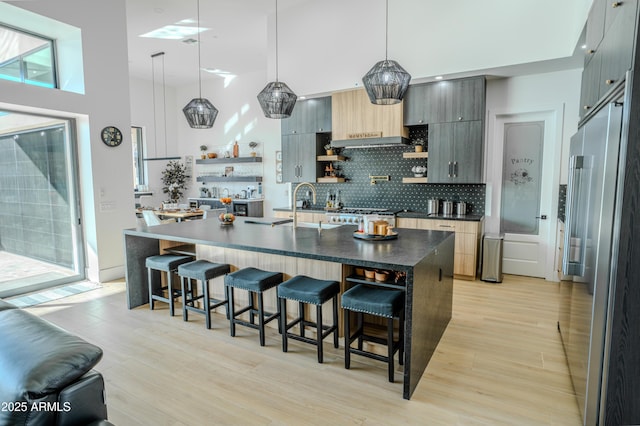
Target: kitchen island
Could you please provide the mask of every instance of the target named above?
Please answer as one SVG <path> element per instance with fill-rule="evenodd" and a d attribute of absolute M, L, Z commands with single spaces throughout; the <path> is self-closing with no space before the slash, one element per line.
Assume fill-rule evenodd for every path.
<path fill-rule="evenodd" d="M 403 398 L 410 399 L 451 317 L 452 309 L 454 243 L 454 233 L 441 231 L 398 229 L 398 239 L 384 241 L 364 241 L 353 237 L 356 226 L 342 226 L 320 230 L 313 227 L 302 226 L 294 229 L 290 224 L 272 226 L 245 222 L 245 218 L 237 218 L 234 225 L 225 226 L 214 220 L 203 220 L 124 230 L 127 294 L 128 308 L 134 308 L 148 303 L 149 299 L 145 261 L 148 256 L 159 254 L 171 246 L 192 247 L 198 258 L 231 265 L 232 271 L 250 266 L 284 273 L 286 279 L 299 274 L 304 274 L 321 279 L 332 279 L 341 283 L 341 293 L 356 283 L 363 282 L 374 285 L 388 286 L 405 289 L 405 361 L 403 377 Z M 397 284 L 393 279 L 383 283 L 366 280 L 354 273 L 360 267 L 370 269 L 383 269 L 397 272 L 403 277 Z M 277 308 L 275 297 L 270 303 L 272 310 Z M 269 302 L 265 301 L 265 308 L 269 308 Z"/>

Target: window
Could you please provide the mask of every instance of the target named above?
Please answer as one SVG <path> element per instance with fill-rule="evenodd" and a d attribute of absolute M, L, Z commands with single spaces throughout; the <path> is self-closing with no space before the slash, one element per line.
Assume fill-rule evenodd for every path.
<path fill-rule="evenodd" d="M 50 39 L 8 27 L 0 24 L 0 78 L 29 84 L 52 88 L 57 88 L 55 68 L 54 42 Z"/>
<path fill-rule="evenodd" d="M 145 162 L 143 161 L 144 157 L 144 152 L 143 133 L 141 127 L 132 127 L 131 130 L 132 150 L 133 156 L 133 175 L 134 189 L 140 190 L 140 187 L 146 185 L 147 182 L 146 177 Z"/>

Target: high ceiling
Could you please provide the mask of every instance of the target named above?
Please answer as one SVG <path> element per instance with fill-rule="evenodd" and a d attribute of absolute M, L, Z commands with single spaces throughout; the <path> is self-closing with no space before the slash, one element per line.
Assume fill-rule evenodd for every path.
<path fill-rule="evenodd" d="M 201 32 L 201 67 L 222 70 L 236 75 L 265 69 L 267 65 L 267 17 L 275 12 L 275 0 L 200 0 L 200 26 L 209 30 Z M 141 35 L 165 26 L 175 24 L 186 19 L 197 20 L 197 0 L 126 0 L 130 75 L 151 80 L 152 66 L 151 54 L 164 51 L 166 84 L 171 85 L 189 84 L 197 80 L 198 49 L 196 43 L 188 44 L 180 40 L 166 40 L 139 37 Z M 278 9 L 281 10 L 310 0 L 278 0 Z M 213 77 L 203 72 L 202 79 Z M 188 38 L 196 39 L 197 35 Z"/>

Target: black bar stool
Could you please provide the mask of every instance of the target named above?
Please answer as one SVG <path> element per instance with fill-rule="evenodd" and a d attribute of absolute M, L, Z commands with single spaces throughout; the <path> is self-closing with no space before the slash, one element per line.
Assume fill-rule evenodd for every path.
<path fill-rule="evenodd" d="M 337 296 L 341 287 L 337 281 L 315 279 L 301 274 L 279 285 L 277 290 L 280 306 L 283 353 L 288 351 L 288 338 L 316 345 L 318 362 L 323 363 L 323 339 L 332 333 L 334 334 L 334 347 L 338 349 L 338 313 Z M 330 299 L 333 299 L 333 325 L 323 325 L 322 314 L 322 305 Z M 298 317 L 291 322 L 287 323 L 286 300 L 294 300 L 299 302 Z M 316 323 L 312 322 L 305 319 L 304 304 L 311 304 L 316 305 Z M 316 340 L 305 336 L 305 326 L 316 327 Z M 300 323 L 300 336 L 287 331 L 296 325 Z"/>
<path fill-rule="evenodd" d="M 345 368 L 350 369 L 350 355 L 355 354 L 386 362 L 388 366 L 389 381 L 394 382 L 394 354 L 399 351 L 399 364 L 403 366 L 404 324 L 404 292 L 400 290 L 384 289 L 358 284 L 344 293 L 341 298 L 344 311 L 345 337 Z M 387 335 L 386 339 L 365 334 L 363 320 L 364 313 L 371 315 L 387 318 Z M 386 345 L 388 350 L 386 356 L 363 350 L 363 341 L 369 341 Z M 350 312 L 357 312 L 357 326 L 355 332 L 351 335 Z M 399 319 L 399 335 L 398 340 L 394 342 L 394 317 Z M 357 348 L 352 348 L 351 344 L 355 339 L 359 340 Z"/>
<path fill-rule="evenodd" d="M 200 313 L 205 315 L 206 328 L 211 329 L 211 311 L 221 306 L 226 306 L 227 319 L 229 316 L 228 298 L 226 295 L 226 286 L 225 289 L 225 298 L 221 300 L 210 297 L 209 288 L 209 280 L 226 274 L 230 272 L 230 265 L 213 263 L 205 260 L 197 260 L 195 261 L 183 264 L 178 267 L 178 274 L 181 278 L 181 285 L 182 293 L 189 296 L 183 296 L 183 320 L 188 322 L 188 311 Z M 192 280 L 200 281 L 202 286 L 201 295 L 196 295 L 192 288 Z M 203 308 L 199 308 L 195 303 L 199 300 L 203 300 Z"/>
<path fill-rule="evenodd" d="M 279 272 L 273 272 L 265 271 L 252 267 L 248 267 L 226 275 L 224 280 L 227 291 L 228 300 L 230 312 L 230 336 L 235 337 L 235 325 L 238 324 L 259 330 L 260 345 L 265 346 L 265 325 L 275 319 L 280 319 L 280 312 L 270 313 L 264 311 L 263 304 L 263 292 L 281 283 L 283 279 L 283 274 Z M 249 304 L 236 312 L 234 302 L 234 288 L 236 288 L 248 291 L 249 300 Z M 238 316 L 247 311 L 249 312 L 249 322 L 239 319 Z M 258 306 L 255 307 L 254 294 L 257 294 Z M 258 323 L 256 326 L 254 317 L 257 313 L 258 317 Z"/>
<path fill-rule="evenodd" d="M 154 310 L 154 300 L 161 301 L 169 304 L 170 315 L 174 316 L 174 301 L 182 295 L 182 290 L 172 288 L 172 273 L 177 272 L 177 268 L 181 265 L 193 261 L 191 256 L 167 254 L 161 255 L 154 255 L 146 258 L 145 264 L 147 268 L 148 275 L 149 301 L 150 309 Z M 166 273 L 167 285 L 163 286 L 160 284 L 154 286 L 154 281 L 160 282 L 160 280 L 154 280 L 153 270 Z M 163 294 L 166 290 L 166 296 Z"/>

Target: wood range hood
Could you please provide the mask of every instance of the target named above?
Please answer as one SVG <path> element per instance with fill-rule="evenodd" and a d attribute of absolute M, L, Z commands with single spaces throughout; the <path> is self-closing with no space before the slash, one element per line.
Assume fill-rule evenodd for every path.
<path fill-rule="evenodd" d="M 403 102 L 393 105 L 376 105 L 371 103 L 364 88 L 332 93 L 332 145 L 341 148 L 354 148 L 390 146 L 409 144 L 408 130 L 403 124 Z"/>

